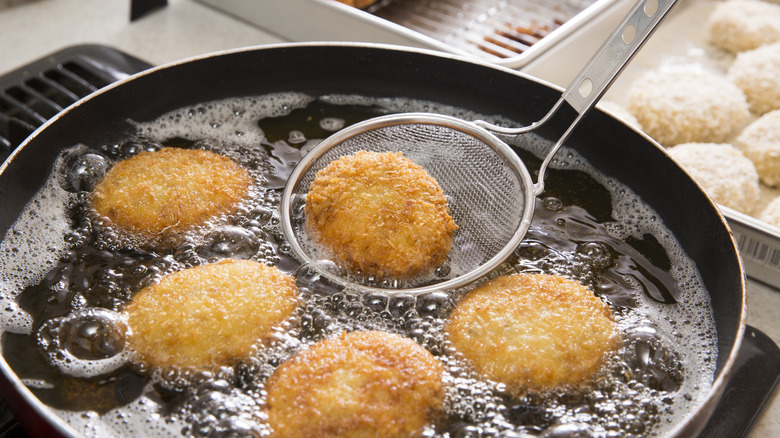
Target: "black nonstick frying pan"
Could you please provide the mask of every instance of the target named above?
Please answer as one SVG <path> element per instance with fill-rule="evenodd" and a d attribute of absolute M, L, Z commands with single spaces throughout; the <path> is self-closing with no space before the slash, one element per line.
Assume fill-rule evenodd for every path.
<path fill-rule="evenodd" d="M 4 235 L 48 176 L 61 149 L 78 144 L 104 144 L 120 138 L 128 132 L 127 120 L 146 121 L 181 107 L 219 99 L 293 91 L 311 95 L 340 94 L 385 97 L 405 97 L 436 102 L 522 122 L 539 120 L 560 96 L 560 90 L 516 72 L 479 62 L 427 51 L 375 45 L 334 43 L 277 45 L 244 49 L 204 56 L 152 69 L 103 89 L 62 112 L 34 133 L 9 159 L 0 170 L 0 230 Z M 704 427 L 719 398 L 729 375 L 745 329 L 745 279 L 734 241 L 718 209 L 655 142 L 601 111 L 592 111 L 565 144 L 589 161 L 596 169 L 630 188 L 655 210 L 696 265 L 709 292 L 719 340 L 715 380 L 704 404 L 680 422 L 671 436 L 693 436 Z M 74 431 L 34 397 L 3 360 L 0 391 L 27 430 L 34 434 L 72 435 Z M 537 134 L 553 139 L 569 124 L 574 114 L 563 111 Z"/>

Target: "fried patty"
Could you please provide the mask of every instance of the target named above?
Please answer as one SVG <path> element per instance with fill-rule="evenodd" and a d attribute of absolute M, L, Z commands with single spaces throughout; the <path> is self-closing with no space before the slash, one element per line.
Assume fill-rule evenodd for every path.
<path fill-rule="evenodd" d="M 452 234 L 457 228 L 452 218 L 443 192 L 436 180 L 421 167 L 399 153 L 381 153 L 360 151 L 353 155 L 342 157 L 318 172 L 307 193 L 305 210 L 308 230 L 316 242 L 324 247 L 343 265 L 364 275 L 385 278 L 409 278 L 433 269 L 445 261 L 452 244 Z"/>
<path fill-rule="evenodd" d="M 442 407 L 444 395 L 442 379 L 443 365 L 425 349 L 410 339 L 394 334 L 377 331 L 353 332 L 319 342 L 281 365 L 267 382 L 267 398 L 268 420 L 275 437 L 327 438 L 332 437 L 357 438 L 367 437 L 394 438 L 418 436 L 426 424 L 430 424 Z"/>
<path fill-rule="evenodd" d="M 530 274 L 517 274 L 497 278 L 470 292 L 455 308 L 446 325 L 446 331 L 451 345 L 468 360 L 482 377 L 506 384 L 510 392 L 520 392 L 529 389 L 538 390 L 569 384 L 580 384 L 594 375 L 600 367 L 607 352 L 615 348 L 618 341 L 615 324 L 608 306 L 587 288 L 576 282 L 556 275 Z"/>
<path fill-rule="evenodd" d="M 124 309 L 129 329 L 128 344 L 143 363 L 158 367 L 185 366 L 204 367 L 229 364 L 253 354 L 258 346 L 267 345 L 272 329 L 290 317 L 297 306 L 298 291 L 293 278 L 277 269 L 253 261 L 227 259 L 221 261 L 180 271 L 165 277 L 160 281 L 141 290 Z"/>
<path fill-rule="evenodd" d="M 216 215 L 233 211 L 247 196 L 253 180 L 246 169 L 228 158 L 209 151 L 193 149 L 164 148 L 158 151 L 141 153 L 114 165 L 96 187 L 92 195 L 92 203 L 97 214 L 107 218 L 115 225 L 128 232 L 153 235 L 172 234 L 202 223 Z"/>

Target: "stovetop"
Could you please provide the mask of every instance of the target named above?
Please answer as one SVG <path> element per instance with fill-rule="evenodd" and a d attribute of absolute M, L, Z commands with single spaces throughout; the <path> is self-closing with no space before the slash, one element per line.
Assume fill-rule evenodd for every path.
<path fill-rule="evenodd" d="M 0 162 L 5 161 L 16 147 L 37 128 L 66 107 L 87 95 L 109 84 L 150 67 L 146 62 L 107 46 L 97 45 L 80 45 L 61 50 L 0 77 Z M 780 377 L 780 349 L 774 341 L 758 329 L 748 325 L 734 371 L 715 412 L 700 438 L 739 438 L 745 435 L 773 393 Z M 0 399 L 0 438 L 23 438 L 27 436 L 5 403 Z"/>

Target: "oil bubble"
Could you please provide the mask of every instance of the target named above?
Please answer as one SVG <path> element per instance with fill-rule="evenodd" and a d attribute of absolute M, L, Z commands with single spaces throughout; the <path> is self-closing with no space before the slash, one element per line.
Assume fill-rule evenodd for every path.
<path fill-rule="evenodd" d="M 416 298 L 416 309 L 418 314 L 423 317 L 444 318 L 453 304 L 451 297 L 447 293 L 438 291 L 426 293 Z"/>
<path fill-rule="evenodd" d="M 131 139 L 121 144 L 121 152 L 124 159 L 138 154 L 145 151 L 150 152 L 158 150 L 162 148 L 162 145 L 149 139 L 143 138 L 136 139 Z"/>
<path fill-rule="evenodd" d="M 76 357 L 82 359 L 105 359 L 120 353 L 124 347 L 125 339 L 124 326 L 119 322 L 116 313 L 100 309 L 95 309 L 73 317 L 67 318 L 62 322 L 59 332 L 60 341 L 63 347 Z"/>
<path fill-rule="evenodd" d="M 345 120 L 340 118 L 330 117 L 325 118 L 321 119 L 319 124 L 322 129 L 328 131 L 333 132 L 337 131 L 341 129 L 345 126 Z"/>
<path fill-rule="evenodd" d="M 300 144 L 306 142 L 306 138 L 304 134 L 300 131 L 296 130 L 293 130 L 289 132 L 288 141 L 289 143 L 294 144 Z"/>
<path fill-rule="evenodd" d="M 332 278 L 338 278 L 342 275 L 341 270 L 335 262 L 328 260 L 313 260 L 299 267 L 295 274 L 296 284 L 301 288 L 305 288 L 317 294 L 324 295 L 332 295 L 339 292 L 344 289 L 343 285 Z"/>
<path fill-rule="evenodd" d="M 542 204 L 544 208 L 551 211 L 558 212 L 563 209 L 563 204 L 561 200 L 552 196 L 548 196 L 542 199 Z"/>
<path fill-rule="evenodd" d="M 64 317 L 54 318 L 45 322 L 38 331 L 37 341 L 53 365 L 59 368 L 64 374 L 76 377 L 95 377 L 114 371 L 127 363 L 128 355 L 124 348 L 125 342 L 126 327 L 120 315 L 110 310 L 99 308 L 91 308 L 74 312 Z"/>
<path fill-rule="evenodd" d="M 291 197 L 291 211 L 290 215 L 293 220 L 301 221 L 305 219 L 305 203 L 306 199 L 304 195 L 296 194 Z"/>
<path fill-rule="evenodd" d="M 586 242 L 578 245 L 577 252 L 578 252 L 588 257 L 592 262 L 592 266 L 599 269 L 604 269 L 612 266 L 613 262 L 612 252 L 609 247 L 609 246 L 601 242 Z"/>
<path fill-rule="evenodd" d="M 391 297 L 388 306 L 389 311 L 395 318 L 399 318 L 404 316 L 410 310 L 414 309 L 416 300 L 414 296 L 407 294 L 399 294 Z"/>
<path fill-rule="evenodd" d="M 362 302 L 365 306 L 375 312 L 380 312 L 386 309 L 388 305 L 389 299 L 387 295 L 383 294 L 375 293 L 364 295 Z"/>
<path fill-rule="evenodd" d="M 595 438 L 596 436 L 589 426 L 585 424 L 572 422 L 573 423 L 563 423 L 554 425 L 548 428 L 542 436 L 542 438 Z"/>
<path fill-rule="evenodd" d="M 242 259 L 250 259 L 256 254 L 260 247 L 260 243 L 254 233 L 241 227 L 233 226 L 222 226 L 207 234 L 204 238 L 205 243 L 198 248 L 198 255 L 204 258 L 208 259 L 212 257 L 228 257 Z"/>
<path fill-rule="evenodd" d="M 498 438 L 538 438 L 538 435 L 537 435 L 525 430 L 505 430 L 498 434 Z"/>
<path fill-rule="evenodd" d="M 102 154 L 82 144 L 66 149 L 60 156 L 57 163 L 58 181 L 60 185 L 64 190 L 75 193 L 81 191 L 91 191 L 102 178 L 110 167 L 110 163 L 108 158 Z"/>
<path fill-rule="evenodd" d="M 654 390 L 673 392 L 678 390 L 682 382 L 682 364 L 678 354 L 669 346 L 674 345 L 665 334 L 649 323 L 645 323 L 628 328 L 625 333 L 627 340 L 626 347 L 627 351 L 626 360 L 627 365 L 631 368 L 634 374 L 634 379 L 639 382 Z"/>

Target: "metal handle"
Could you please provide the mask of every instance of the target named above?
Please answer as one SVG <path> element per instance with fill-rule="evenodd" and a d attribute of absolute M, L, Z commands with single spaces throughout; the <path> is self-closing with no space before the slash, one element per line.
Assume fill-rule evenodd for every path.
<path fill-rule="evenodd" d="M 657 27 L 664 19 L 678 0 L 645 0 L 637 3 L 629 12 L 621 23 L 564 92 L 563 97 L 578 113 L 582 113 L 590 109 L 602 96 Z"/>
<path fill-rule="evenodd" d="M 500 127 L 483 121 L 474 121 L 475 124 L 492 132 L 510 135 L 519 135 L 532 131 L 550 120 L 566 101 L 579 114 L 548 153 L 540 167 L 538 180 L 534 187 L 534 195 L 539 195 L 544 189 L 544 175 L 549 164 L 555 154 L 583 117 L 599 100 L 654 31 L 666 17 L 679 0 L 639 0 L 622 21 L 562 94 L 560 98 L 544 117 L 528 126 L 517 128 Z"/>

